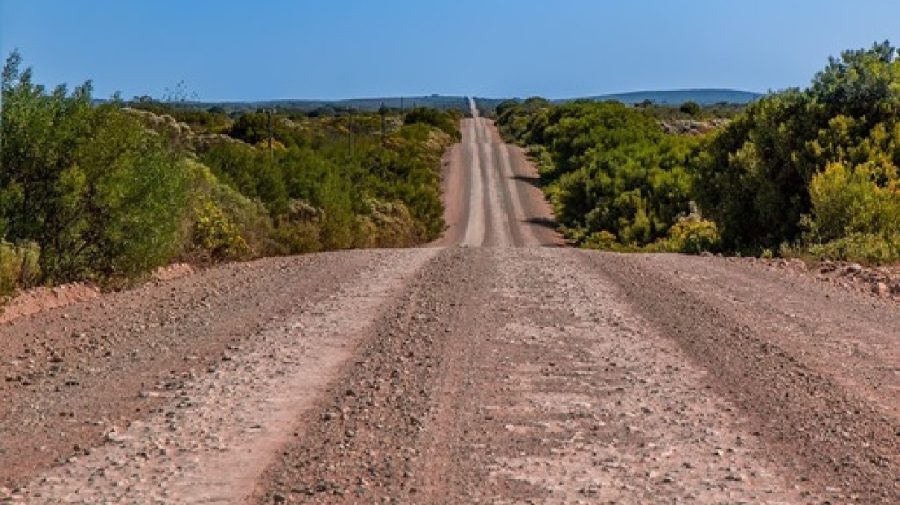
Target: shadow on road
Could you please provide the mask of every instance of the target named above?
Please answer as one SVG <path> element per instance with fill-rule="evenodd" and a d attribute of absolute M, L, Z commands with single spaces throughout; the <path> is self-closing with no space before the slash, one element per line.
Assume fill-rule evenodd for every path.
<path fill-rule="evenodd" d="M 541 187 L 540 182 L 540 176 L 534 176 L 514 175 L 512 178 L 516 180 L 525 182 L 539 188 Z"/>

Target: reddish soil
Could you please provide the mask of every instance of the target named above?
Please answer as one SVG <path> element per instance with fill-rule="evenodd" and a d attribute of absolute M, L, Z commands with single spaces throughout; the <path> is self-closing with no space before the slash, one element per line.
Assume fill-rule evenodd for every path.
<path fill-rule="evenodd" d="M 93 286 L 81 283 L 72 283 L 49 288 L 45 287 L 34 288 L 21 293 L 6 301 L 0 307 L 0 325 L 27 316 L 39 313 L 48 310 L 73 304 L 78 302 L 92 299 L 100 296 L 100 290 Z"/>

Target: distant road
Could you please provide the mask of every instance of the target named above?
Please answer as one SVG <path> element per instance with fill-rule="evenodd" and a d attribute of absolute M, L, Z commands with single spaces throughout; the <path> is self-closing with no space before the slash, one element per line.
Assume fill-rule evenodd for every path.
<path fill-rule="evenodd" d="M 538 173 L 520 148 L 504 143 L 492 121 L 480 117 L 474 100 L 469 99 L 471 118 L 462 120 L 463 141 L 451 149 L 445 161 L 444 184 L 445 220 L 449 228 L 435 245 L 462 245 L 470 247 L 486 246 L 491 247 L 560 246 L 564 243 L 554 228 L 552 210 L 537 185 Z"/>

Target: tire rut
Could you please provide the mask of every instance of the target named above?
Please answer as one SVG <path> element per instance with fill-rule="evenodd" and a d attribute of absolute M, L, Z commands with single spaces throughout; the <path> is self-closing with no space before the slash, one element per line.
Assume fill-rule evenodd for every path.
<path fill-rule="evenodd" d="M 296 416 L 313 401 L 345 359 L 350 356 L 366 324 L 375 317 L 383 300 L 399 289 L 403 281 L 437 251 L 422 249 L 399 251 L 370 251 L 330 255 L 328 262 L 353 258 L 352 269 L 325 268 L 307 272 L 319 285 L 288 275 L 277 287 L 284 305 L 255 303 L 257 317 L 264 321 L 229 346 L 225 357 L 213 356 L 218 364 L 202 370 L 193 369 L 172 379 L 142 383 L 140 392 L 125 393 L 127 399 L 140 404 L 145 415 L 122 420 L 118 427 L 105 423 L 94 428 L 102 431 L 103 444 L 94 444 L 58 469 L 50 470 L 13 495 L 17 501 L 48 503 L 236 503 L 247 494 L 275 451 L 284 443 Z M 131 374 L 139 377 L 152 376 L 153 364 L 129 363 Z M 257 274 L 293 274 L 291 266 L 296 260 L 281 260 L 286 269 L 261 270 Z M 86 393 L 78 401 L 94 401 L 97 408 L 104 402 Z M 323 266 L 315 257 L 300 262 Z M 111 384 L 95 392 L 109 395 Z M 265 291 L 248 294 L 258 301 Z M 338 270 L 347 275 L 335 282 Z M 317 287 L 317 292 L 303 292 Z"/>
<path fill-rule="evenodd" d="M 772 312 L 739 313 L 721 307 L 729 293 L 712 291 L 701 294 L 674 283 L 655 265 L 640 256 L 584 253 L 585 264 L 600 271 L 622 289 L 625 299 L 677 343 L 692 360 L 709 371 L 710 384 L 719 395 L 732 399 L 776 457 L 802 481 L 810 481 L 821 489 L 832 489 L 838 502 L 895 503 L 900 495 L 900 449 L 897 439 L 900 428 L 897 418 L 878 408 L 877 404 L 843 387 L 829 374 L 803 364 L 807 353 L 794 354 L 778 344 L 779 337 L 768 333 L 770 327 L 758 321 L 772 316 Z M 689 259 L 679 262 L 680 268 L 690 272 Z M 772 292 L 756 292 L 757 297 L 777 296 Z M 819 327 L 824 332 L 834 331 Z"/>
<path fill-rule="evenodd" d="M 253 503 L 343 503 L 418 502 L 422 493 L 420 471 L 434 460 L 422 450 L 421 440 L 440 399 L 436 393 L 446 361 L 445 349 L 452 336 L 450 327 L 467 323 L 472 307 L 471 293 L 478 290 L 489 273 L 478 249 L 445 249 L 421 270 L 402 297 L 384 313 L 372 335 L 343 374 L 343 378 L 330 388 L 323 402 L 299 421 L 296 440 L 284 448 L 283 454 L 269 470 Z"/>
<path fill-rule="evenodd" d="M 268 259 L 250 263 L 229 265 L 157 285 L 153 284 L 63 308 L 48 311 L 3 327 L 4 338 L 0 348 L 0 375 L 7 379 L 0 384 L 4 407 L 0 414 L 0 486 L 15 487 L 25 482 L 35 472 L 82 457 L 94 447 L 105 443 L 104 435 L 113 426 L 122 426 L 147 416 L 162 404 L 162 400 L 142 394 L 158 382 L 174 386 L 218 364 L 225 355 L 273 317 L 288 311 L 298 298 L 318 296 L 333 283 L 334 274 L 347 275 L 365 267 L 366 255 L 352 253 L 284 259 Z"/>

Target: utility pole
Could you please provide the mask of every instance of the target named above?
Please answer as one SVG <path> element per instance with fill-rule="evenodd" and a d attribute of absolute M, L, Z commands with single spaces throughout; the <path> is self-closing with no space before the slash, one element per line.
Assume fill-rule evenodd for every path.
<path fill-rule="evenodd" d="M 353 155 L 353 141 L 352 137 L 353 133 L 352 129 L 353 127 L 353 109 L 349 107 L 348 112 L 348 149 L 351 159 Z"/>
<path fill-rule="evenodd" d="M 275 108 L 270 108 L 265 110 L 267 115 L 268 137 L 268 146 L 270 162 L 272 162 L 274 157 L 273 148 L 273 116 L 275 112 Z"/>
<path fill-rule="evenodd" d="M 381 139 L 382 147 L 384 147 L 386 143 L 386 119 L 387 109 L 383 101 L 379 110 L 381 118 Z"/>

